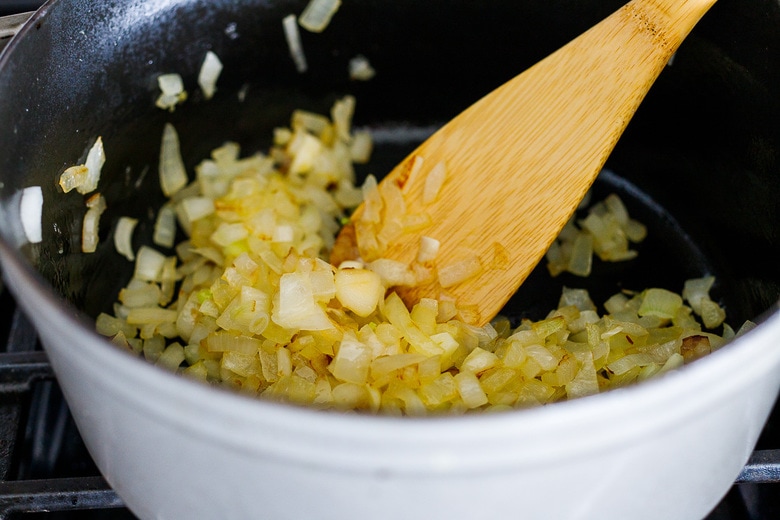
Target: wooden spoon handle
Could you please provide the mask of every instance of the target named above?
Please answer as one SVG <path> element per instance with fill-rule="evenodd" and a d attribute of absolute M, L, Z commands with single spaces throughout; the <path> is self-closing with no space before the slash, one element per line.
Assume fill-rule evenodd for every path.
<path fill-rule="evenodd" d="M 482 325 L 496 315 L 542 257 L 586 193 L 646 93 L 688 32 L 716 0 L 634 0 L 576 39 L 483 98 L 448 123 L 415 150 L 381 182 L 395 182 L 402 190 L 409 214 L 428 214 L 433 222 L 421 231 L 403 234 L 390 244 L 385 257 L 412 263 L 417 255 L 421 235 L 433 237 L 442 243 L 435 263 L 438 270 L 465 259 L 478 259 L 482 267 L 480 274 L 444 290 L 438 283 L 397 289 L 408 306 L 423 297 L 453 296 L 459 305 L 473 310 L 467 320 Z M 437 199 L 427 204 L 422 201 L 426 175 L 440 162 L 446 163 L 448 174 Z M 336 262 L 356 255 L 353 229 L 347 228 L 339 236 L 332 258 Z M 416 175 L 408 176 L 414 163 L 424 160 Z M 353 216 L 352 223 L 361 217 L 362 207 Z"/>

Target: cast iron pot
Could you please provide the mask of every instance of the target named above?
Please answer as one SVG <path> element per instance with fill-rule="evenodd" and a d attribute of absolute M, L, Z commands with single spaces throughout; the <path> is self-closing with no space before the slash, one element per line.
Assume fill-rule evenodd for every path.
<path fill-rule="evenodd" d="M 188 169 L 228 138 L 240 142 L 246 154 L 268 147 L 272 128 L 286 123 L 294 107 L 325 112 L 336 98 L 350 92 L 358 99 L 356 125 L 376 129 L 377 149 L 370 171 L 381 174 L 410 151 L 419 139 L 477 99 L 618 8 L 621 0 L 576 2 L 548 0 L 470 2 L 405 0 L 345 2 L 324 33 L 302 33 L 309 70 L 299 74 L 290 58 L 282 30 L 282 17 L 303 11 L 304 2 L 255 0 L 60 0 L 46 3 L 0 56 L 0 252 L 5 280 L 37 327 L 80 430 L 100 470 L 134 513 L 142 518 L 598 518 L 694 519 L 703 517 L 725 494 L 754 446 L 780 386 L 780 332 L 778 250 L 780 155 L 780 7 L 775 0 L 721 0 L 696 28 L 657 83 L 626 132 L 594 189 L 597 195 L 616 190 L 651 231 L 637 261 L 622 265 L 597 265 L 593 279 L 550 278 L 539 268 L 505 309 L 508 316 L 536 318 L 555 305 L 562 285 L 588 287 L 597 302 L 622 288 L 664 287 L 679 291 L 685 278 L 714 273 L 718 281 L 713 293 L 726 308 L 734 327 L 751 318 L 759 326 L 720 350 L 662 378 L 601 395 L 535 409 L 490 415 L 415 419 L 329 413 L 247 398 L 200 384 L 152 366 L 116 348 L 93 332 L 92 318 L 110 307 L 133 267 L 114 251 L 110 233 L 120 215 L 139 217 L 136 246 L 151 241 L 152 215 L 161 202 L 156 171 L 162 125 L 170 120 L 179 130 Z M 109 206 L 101 221 L 101 245 L 93 255 L 79 252 L 83 197 L 60 192 L 56 181 L 64 168 L 78 162 L 98 134 L 106 144 L 108 158 L 99 187 Z M 26 244 L 19 217 L 19 192 L 30 185 L 43 187 L 43 242 Z M 180 72 L 192 97 L 172 114 L 153 107 L 157 74 Z M 194 81 L 206 50 L 216 51 L 226 65 L 214 100 L 202 100 Z M 370 82 L 349 81 L 346 62 L 359 53 L 368 57 L 378 73 Z"/>

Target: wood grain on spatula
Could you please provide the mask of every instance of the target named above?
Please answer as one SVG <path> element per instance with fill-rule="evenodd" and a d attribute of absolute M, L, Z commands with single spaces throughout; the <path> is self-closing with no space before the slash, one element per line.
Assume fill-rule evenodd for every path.
<path fill-rule="evenodd" d="M 420 230 L 401 234 L 390 243 L 383 257 L 414 263 L 422 235 L 437 239 L 442 244 L 432 266 L 439 270 L 463 260 L 478 259 L 481 269 L 477 275 L 444 289 L 435 281 L 412 287 L 396 287 L 408 306 L 425 297 L 452 296 L 460 307 L 471 309 L 465 317 L 474 324 L 484 324 L 494 317 L 537 264 L 587 192 L 646 93 L 687 34 L 715 0 L 634 0 L 559 50 L 476 102 L 430 137 L 381 181 L 401 186 L 407 214 L 428 214 L 431 223 Z M 339 235 L 331 257 L 334 264 L 361 256 L 355 241 L 354 225 L 364 211 L 361 205 Z M 446 165 L 446 179 L 435 201 L 426 204 L 422 201 L 426 176 L 440 161 Z M 385 215 L 386 219 L 398 219 L 401 215 Z M 415 162 L 422 165 L 413 175 Z"/>

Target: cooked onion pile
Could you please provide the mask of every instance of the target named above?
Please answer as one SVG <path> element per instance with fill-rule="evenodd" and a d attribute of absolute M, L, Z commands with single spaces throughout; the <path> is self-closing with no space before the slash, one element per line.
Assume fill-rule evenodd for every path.
<path fill-rule="evenodd" d="M 515 329 L 502 317 L 481 328 L 460 321 L 455 303 L 424 298 L 409 311 L 390 287 L 399 282 L 388 277 L 386 264 L 351 261 L 335 267 L 325 261 L 339 224 L 363 198 L 353 183 L 353 161 L 366 159 L 371 140 L 350 130 L 354 99 L 347 97 L 334 106 L 331 119 L 299 110 L 293 115 L 291 128 L 277 129 L 271 152 L 242 158 L 237 144 L 227 142 L 197 167 L 195 181 L 185 186 L 161 178 L 171 201 L 159 212 L 154 241 L 161 249 L 143 246 L 135 254 L 135 275 L 119 295 L 114 315 L 101 314 L 96 321 L 98 331 L 156 364 L 214 384 L 229 386 L 247 394 L 323 408 L 412 415 L 510 409 L 584 396 L 647 379 L 711 352 L 735 333 L 725 325 L 722 337 L 703 330 L 695 316 L 702 315 L 709 330 L 721 325 L 726 314 L 709 296 L 712 277 L 688 281 L 681 296 L 663 289 L 617 294 L 603 304 L 608 314 L 600 316 L 585 290 L 564 289 L 558 308 L 539 322 L 524 321 Z M 178 143 L 167 128 L 160 163 L 177 164 Z M 174 257 L 160 252 L 174 243 L 176 221 L 188 239 L 176 245 Z"/>

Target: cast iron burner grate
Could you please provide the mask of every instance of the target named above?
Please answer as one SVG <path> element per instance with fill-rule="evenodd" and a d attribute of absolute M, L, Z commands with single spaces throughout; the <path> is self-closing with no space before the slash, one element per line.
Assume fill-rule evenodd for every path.
<path fill-rule="evenodd" d="M 121 500 L 100 475 L 84 446 L 54 377 L 45 354 L 40 348 L 35 331 L 6 290 L 0 296 L 0 520 L 131 519 L 135 518 L 123 505 Z M 763 433 L 757 450 L 727 495 L 705 520 L 764 520 L 780 518 L 780 411 L 774 413 Z"/>

